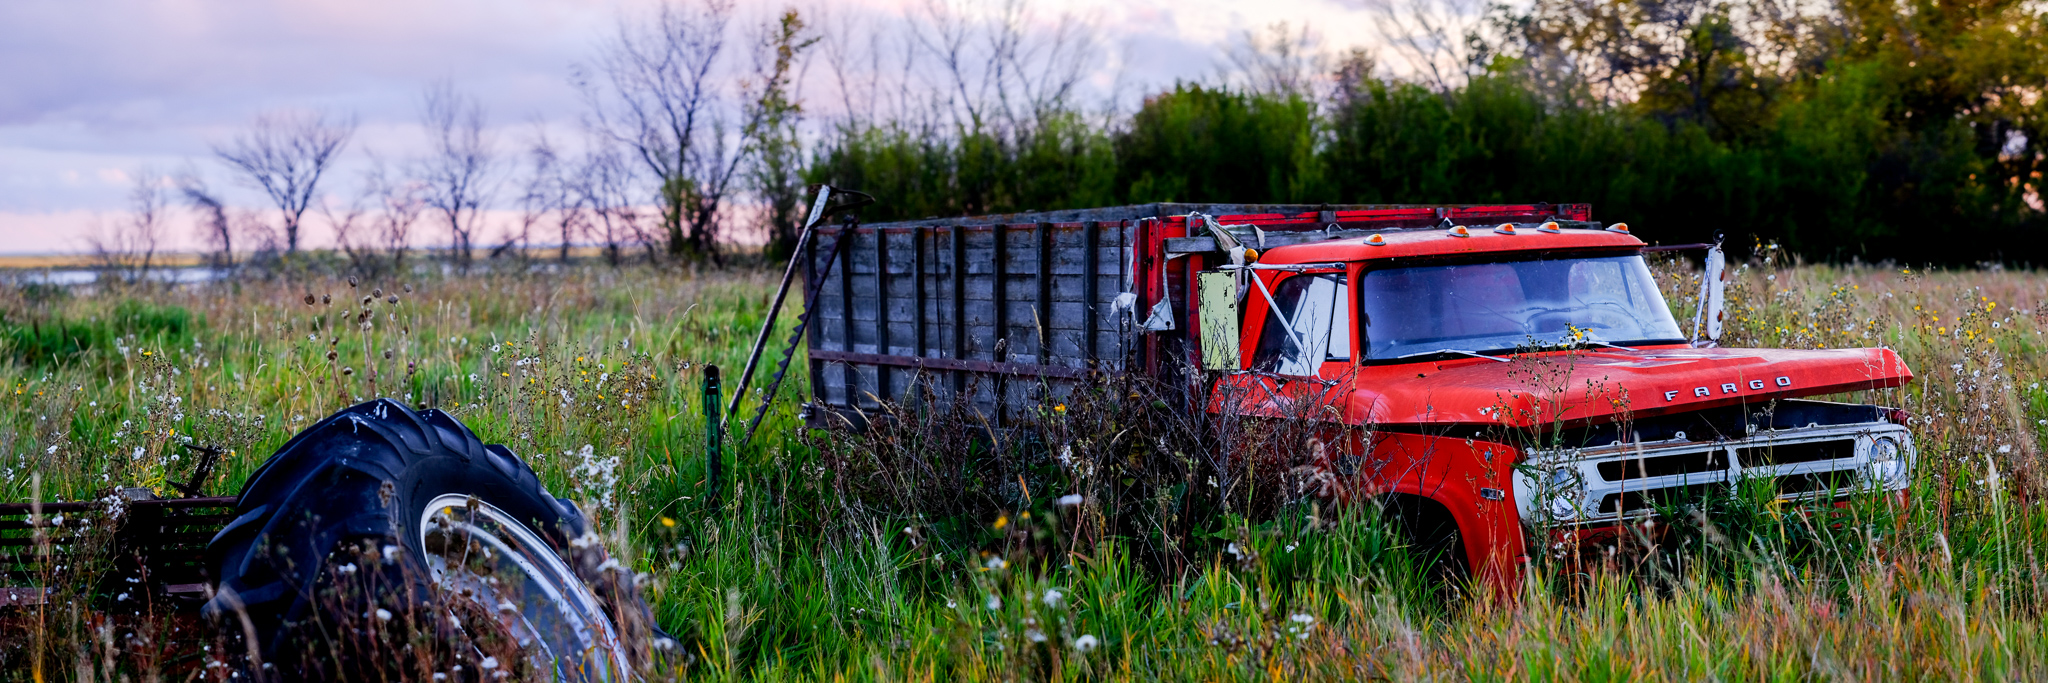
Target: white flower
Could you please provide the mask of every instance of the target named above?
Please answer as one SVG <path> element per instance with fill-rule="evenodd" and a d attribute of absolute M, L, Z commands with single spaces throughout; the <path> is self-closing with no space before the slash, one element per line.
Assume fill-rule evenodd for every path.
<path fill-rule="evenodd" d="M 1053 588 L 1046 591 L 1042 599 L 1045 605 L 1049 607 L 1058 607 L 1063 598 L 1063 594 L 1058 588 Z"/>
<path fill-rule="evenodd" d="M 1057 505 L 1062 507 L 1082 504 L 1083 498 L 1080 494 L 1068 494 L 1057 499 Z"/>
<path fill-rule="evenodd" d="M 353 563 L 349 563 L 338 568 L 338 571 L 343 574 L 354 574 L 359 568 Z"/>
<path fill-rule="evenodd" d="M 494 657 L 487 657 L 478 665 L 483 669 L 488 670 L 496 668 L 498 665 L 498 660 Z"/>
<path fill-rule="evenodd" d="M 1034 628 L 1027 630 L 1026 635 L 1031 642 L 1038 643 L 1044 643 L 1047 639 L 1046 635 L 1040 630 Z"/>
<path fill-rule="evenodd" d="M 1290 620 L 1305 626 L 1312 624 L 1315 620 L 1314 616 L 1304 613 L 1297 613 L 1290 616 Z"/>
<path fill-rule="evenodd" d="M 1285 546 L 1285 551 L 1290 553 L 1295 550 L 1297 546 L 1294 544 L 1289 544 Z"/>
<path fill-rule="evenodd" d="M 1232 542 L 1227 545 L 1226 550 L 1227 553 L 1233 556 L 1242 556 L 1242 553 L 1236 543 Z"/>
<path fill-rule="evenodd" d="M 388 621 L 392 618 L 392 614 L 388 609 L 380 608 L 376 610 L 376 617 L 381 621 Z"/>
<path fill-rule="evenodd" d="M 990 571 L 1004 569 L 1007 564 L 1005 560 L 1000 557 L 990 557 L 985 564 L 985 568 Z"/>
<path fill-rule="evenodd" d="M 986 607 L 990 610 L 1000 610 L 1002 607 L 1002 602 L 999 596 L 994 595 L 990 595 L 986 603 Z"/>
<path fill-rule="evenodd" d="M 1083 653 L 1089 652 L 1097 648 L 1099 644 L 1097 637 L 1091 634 L 1085 634 L 1073 640 L 1073 645 L 1076 650 Z"/>
<path fill-rule="evenodd" d="M 1997 452 L 2001 454 L 2009 454 L 2012 450 L 2012 446 L 2003 444 L 1998 447 Z"/>

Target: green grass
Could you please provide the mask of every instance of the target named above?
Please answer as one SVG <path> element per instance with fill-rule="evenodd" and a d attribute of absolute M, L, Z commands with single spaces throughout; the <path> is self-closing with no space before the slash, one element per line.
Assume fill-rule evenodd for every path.
<path fill-rule="evenodd" d="M 210 494 L 229 494 L 296 430 L 337 409 L 380 394 L 453 411 L 483 437 L 526 456 L 552 490 L 595 511 L 619 552 L 645 573 L 659 621 L 686 641 L 687 661 L 657 676 L 721 679 L 1362 679 L 1588 680 L 2022 678 L 2048 677 L 2048 513 L 2044 440 L 2048 276 L 2023 272 L 1921 272 L 1754 263 L 1733 286 L 1730 340 L 1739 346 L 1894 346 L 1919 375 L 1912 386 L 1852 397 L 1912 410 L 1921 466 L 1904 510 L 1866 499 L 1829 518 L 1754 499 L 1719 503 L 1707 524 L 1674 518 L 1670 545 L 1571 562 L 1545 557 L 1513 597 L 1436 587 L 1369 509 L 1320 509 L 1306 502 L 1211 493 L 1198 442 L 1116 386 L 1073 398 L 1027 438 L 977 441 L 941 416 L 909 414 L 894 427 L 859 436 L 801 430 L 796 408 L 808 391 L 801 361 L 753 443 L 731 455 L 727 493 L 715 506 L 704 499 L 702 368 L 717 363 L 732 383 L 762 318 L 773 275 L 572 268 L 561 273 L 376 282 L 255 280 L 198 288 L 75 295 L 0 289 L 0 491 L 8 501 L 93 498 L 112 485 L 166 486 L 189 475 L 188 439 L 233 450 Z M 25 678 L 35 656 L 67 675 L 101 665 L 85 623 L 57 619 L 41 641 L 0 644 L 0 678 Z M 1674 295 L 1690 290 L 1682 268 L 1659 269 Z M 112 667 L 134 673 L 142 666 L 114 656 Z M 1085 493 L 1082 505 L 1058 505 L 1065 493 Z"/>

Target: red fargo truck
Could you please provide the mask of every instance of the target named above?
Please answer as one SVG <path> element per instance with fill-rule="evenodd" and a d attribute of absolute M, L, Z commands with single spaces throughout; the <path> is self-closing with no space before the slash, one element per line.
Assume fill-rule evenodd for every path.
<path fill-rule="evenodd" d="M 1151 204 L 1101 209 L 817 227 L 799 259 L 811 291 L 806 338 L 813 393 L 806 412 L 814 425 L 855 425 L 921 384 L 999 424 L 1026 424 L 1043 401 L 1104 373 L 1137 373 L 1186 390 L 1185 408 L 1220 420 L 1308 420 L 1331 453 L 1285 454 L 1315 470 L 1320 495 L 1354 501 L 1375 497 L 1414 517 L 1408 529 L 1440 529 L 1434 543 L 1472 573 L 1500 586 L 1515 582 L 1530 552 L 1557 537 L 1586 537 L 1652 514 L 1658 506 L 1761 479 L 1788 502 L 1902 490 L 1915 458 L 1902 410 L 1801 398 L 1903 385 L 1912 373 L 1890 349 L 1783 350 L 1718 347 L 1723 270 L 1719 246 L 1708 245 L 1700 310 L 1684 324 L 1670 311 L 1644 258 L 1651 248 L 1624 225 L 1595 223 L 1586 204 L 1423 206 L 1276 206 Z"/>

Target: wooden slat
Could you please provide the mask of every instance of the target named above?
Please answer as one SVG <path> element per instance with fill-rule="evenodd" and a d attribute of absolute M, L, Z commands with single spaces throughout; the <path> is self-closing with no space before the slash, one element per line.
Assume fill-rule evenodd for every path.
<path fill-rule="evenodd" d="M 1095 340 L 1098 314 L 1098 280 L 1099 266 L 1097 249 L 1100 236 L 1100 222 L 1090 221 L 1084 225 L 1081 249 L 1084 260 L 1084 272 L 1088 274 L 1082 279 L 1083 293 L 1086 309 L 1084 313 L 1084 340 L 1081 352 L 1085 361 L 1092 362 L 1098 359 L 1098 351 Z"/>
<path fill-rule="evenodd" d="M 951 283 L 950 293 L 952 338 L 951 343 L 951 359 L 965 359 L 967 323 L 964 296 L 966 271 L 962 262 L 965 248 L 964 227 L 954 226 L 949 229 Z M 967 373 L 957 372 L 952 376 L 954 393 L 956 397 L 966 390 Z"/>
<path fill-rule="evenodd" d="M 855 350 L 853 323 L 854 319 L 853 285 L 854 253 L 852 249 L 842 248 L 841 252 L 845 254 L 845 263 L 840 266 L 841 324 L 843 349 L 850 352 Z M 857 381 L 858 377 L 856 370 L 849 366 L 841 365 L 841 386 L 847 405 L 852 406 L 858 403 Z M 848 246 L 852 246 L 856 233 L 850 226 L 841 232 L 841 239 L 850 241 Z"/>
<path fill-rule="evenodd" d="M 874 234 L 876 263 L 875 276 L 875 284 L 878 295 L 875 304 L 875 336 L 877 353 L 886 354 L 890 353 L 890 327 L 887 306 L 890 295 L 888 285 L 888 242 L 886 233 L 877 230 Z M 876 372 L 875 395 L 885 400 L 893 398 L 890 388 L 889 374 L 885 368 L 878 368 Z"/>
<path fill-rule="evenodd" d="M 1035 315 L 1034 324 L 1038 332 L 1034 354 L 1040 364 L 1046 362 L 1050 338 L 1050 329 L 1053 324 L 1051 305 L 1052 291 L 1052 281 L 1050 277 L 1052 244 L 1052 227 L 1050 223 L 1039 223 L 1036 228 L 1036 238 L 1034 246 L 1036 253 L 1036 292 L 1034 297 Z"/>
<path fill-rule="evenodd" d="M 807 370 L 813 393 L 813 400 L 825 399 L 829 390 L 823 380 L 823 362 L 811 357 L 810 353 L 820 348 L 823 337 L 822 328 L 822 303 L 807 297 L 803 303 L 809 315 L 805 334 Z M 812 283 L 820 283 L 817 259 L 817 246 L 823 235 L 822 229 L 813 239 L 807 240 L 804 277 L 805 291 L 815 291 L 822 295 L 822 286 L 812 290 Z"/>

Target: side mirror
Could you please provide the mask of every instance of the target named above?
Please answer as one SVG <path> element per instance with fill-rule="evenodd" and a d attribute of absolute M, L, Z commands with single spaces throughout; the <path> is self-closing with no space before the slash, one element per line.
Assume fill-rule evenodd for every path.
<path fill-rule="evenodd" d="M 1726 278 L 1727 274 L 1725 253 L 1718 242 L 1707 250 L 1699 309 L 1695 321 L 1693 346 L 1698 347 L 1716 347 L 1723 328 Z"/>
<path fill-rule="evenodd" d="M 1235 275 L 1227 272 L 1200 272 L 1198 276 L 1197 300 L 1200 319 L 1200 342 L 1204 369 L 1234 371 L 1240 369 L 1240 318 L 1238 290 Z"/>

